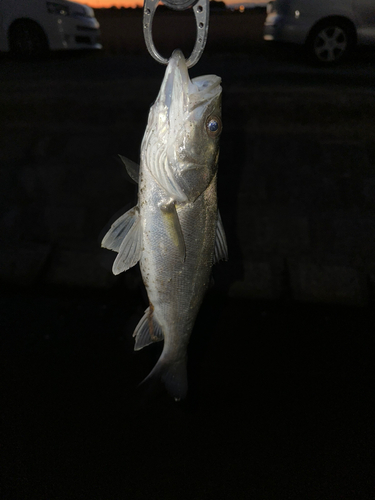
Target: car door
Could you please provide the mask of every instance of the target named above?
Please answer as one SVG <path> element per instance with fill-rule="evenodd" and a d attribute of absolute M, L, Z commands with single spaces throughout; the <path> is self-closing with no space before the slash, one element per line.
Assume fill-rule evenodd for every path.
<path fill-rule="evenodd" d="M 357 28 L 358 41 L 359 43 L 370 44 L 375 44 L 375 0 L 353 0 L 353 11 L 355 15 L 357 22 L 358 30 Z"/>

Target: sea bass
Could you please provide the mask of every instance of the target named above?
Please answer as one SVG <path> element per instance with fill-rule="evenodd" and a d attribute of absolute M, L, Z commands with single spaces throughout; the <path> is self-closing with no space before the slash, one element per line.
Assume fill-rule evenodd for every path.
<path fill-rule="evenodd" d="M 118 274 L 130 268 L 139 262 L 142 276 L 149 300 L 149 305 L 134 332 L 136 351 L 156 341 L 164 340 L 163 351 L 156 365 L 147 378 L 160 377 L 170 394 L 177 400 L 185 398 L 187 390 L 187 377 L 186 368 L 188 343 L 199 308 L 209 284 L 212 265 L 222 259 L 227 260 L 227 249 L 226 238 L 217 206 L 217 177 L 220 133 L 222 128 L 221 119 L 221 79 L 215 75 L 202 76 L 190 80 L 185 59 L 181 51 L 176 50 L 170 58 L 158 97 L 150 110 L 147 127 L 142 141 L 140 167 L 126 158 L 122 158 L 131 177 L 139 183 L 138 203 L 115 222 L 103 239 L 101 246 L 119 252 L 113 264 L 113 273 Z"/>

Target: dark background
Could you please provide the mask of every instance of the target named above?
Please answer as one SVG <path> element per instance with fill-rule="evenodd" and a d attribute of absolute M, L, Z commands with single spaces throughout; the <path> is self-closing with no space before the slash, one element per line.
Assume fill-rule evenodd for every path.
<path fill-rule="evenodd" d="M 291 498 L 332 499 L 373 498 L 374 388 L 374 364 L 373 309 L 261 301 L 230 300 L 226 295 L 211 292 L 205 300 L 196 323 L 189 350 L 189 392 L 186 401 L 177 403 L 161 389 L 151 393 L 136 387 L 157 361 L 161 346 L 152 346 L 143 352 L 134 353 L 131 333 L 141 314 L 142 296 L 122 289 L 105 293 L 86 290 L 44 290 L 30 292 L 8 291 L 1 296 L 1 378 L 3 386 L 1 398 L 1 499 L 52 498 L 171 498 Z"/>
<path fill-rule="evenodd" d="M 263 45 L 260 34 L 265 13 L 211 17 L 211 43 L 192 75 L 215 73 L 223 78 L 223 131 L 219 171 L 219 204 L 229 244 L 229 262 L 214 266 L 215 285 L 204 300 L 189 346 L 189 392 L 186 400 L 177 404 L 160 388 L 151 392 L 137 386 L 156 363 L 162 345 L 155 345 L 135 354 L 131 335 L 147 304 L 138 268 L 115 278 L 109 273 L 114 254 L 100 249 L 100 235 L 113 214 L 133 205 L 137 188 L 126 181 L 117 152 L 137 160 L 150 104 L 156 97 L 164 70 L 144 52 L 140 28 L 134 44 L 115 36 L 105 11 L 101 19 L 104 49 L 100 54 L 60 54 L 43 61 L 17 61 L 3 56 L 0 77 L 1 164 L 0 331 L 1 398 L 0 403 L 0 499 L 219 499 L 365 499 L 374 497 L 374 196 L 374 56 L 371 50 L 360 50 L 337 69 L 309 67 L 301 49 Z M 142 21 L 123 12 L 116 22 L 125 33 Z"/>

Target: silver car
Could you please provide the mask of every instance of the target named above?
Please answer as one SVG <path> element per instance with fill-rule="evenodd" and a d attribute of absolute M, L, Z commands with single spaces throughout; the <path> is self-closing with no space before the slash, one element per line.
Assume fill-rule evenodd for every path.
<path fill-rule="evenodd" d="M 313 60 L 321 64 L 328 65 L 334 64 L 343 59 L 356 44 L 375 44 L 375 0 L 276 0 L 269 2 L 267 8 L 267 16 L 264 26 L 264 40 L 291 42 L 298 44 L 304 44 Z"/>
<path fill-rule="evenodd" d="M 38 55 L 50 50 L 97 49 L 101 49 L 99 24 L 95 17 L 93 9 L 85 5 L 67 0 L 0 0 L 0 51 L 6 52 L 10 51 L 18 55 L 27 56 Z"/>

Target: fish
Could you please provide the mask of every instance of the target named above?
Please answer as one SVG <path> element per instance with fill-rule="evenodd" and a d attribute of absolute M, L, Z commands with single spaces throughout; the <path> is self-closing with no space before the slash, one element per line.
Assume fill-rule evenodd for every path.
<path fill-rule="evenodd" d="M 164 341 L 163 350 L 155 366 L 145 380 L 160 379 L 168 392 L 177 401 L 186 397 L 188 384 L 187 373 L 187 348 L 196 318 L 210 281 L 212 267 L 215 262 L 228 259 L 227 241 L 217 203 L 217 178 L 220 134 L 222 130 L 221 111 L 221 78 L 215 75 L 200 76 L 190 80 L 185 58 L 181 50 L 175 50 L 169 60 L 158 96 L 150 109 L 146 128 L 141 145 L 140 165 L 126 158 L 121 157 L 131 178 L 138 183 L 138 203 L 114 222 L 102 241 L 102 247 L 118 252 L 111 269 L 115 275 L 125 271 L 139 263 L 142 277 L 148 296 L 149 304 L 134 331 L 136 351 L 155 342 Z"/>

